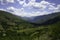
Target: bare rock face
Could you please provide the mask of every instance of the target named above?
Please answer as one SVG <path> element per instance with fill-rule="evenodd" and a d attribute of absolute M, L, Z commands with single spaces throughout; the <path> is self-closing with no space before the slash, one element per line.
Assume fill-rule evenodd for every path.
<path fill-rule="evenodd" d="M 51 20 L 57 17 L 60 17 L 60 12 L 55 12 L 57 13 L 53 13 L 46 15 L 40 16 L 30 17 L 32 18 L 27 17 L 23 17 L 22 19 L 29 22 L 34 23 L 41 24 L 49 20 Z"/>

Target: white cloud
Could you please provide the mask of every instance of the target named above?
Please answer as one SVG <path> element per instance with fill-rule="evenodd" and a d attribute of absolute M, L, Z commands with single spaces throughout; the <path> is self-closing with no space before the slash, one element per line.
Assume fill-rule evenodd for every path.
<path fill-rule="evenodd" d="M 0 0 L 2 5 L 4 5 L 10 3 L 14 3 L 14 0 Z"/>
<path fill-rule="evenodd" d="M 0 9 L 2 11 L 7 11 L 5 9 L 1 8 Z"/>
<path fill-rule="evenodd" d="M 6 0 L 7 2 L 14 3 L 14 0 Z"/>
<path fill-rule="evenodd" d="M 2 2 L 6 2 L 4 0 L 0 0 L 1 4 L 4 5 L 6 4 Z"/>
<path fill-rule="evenodd" d="M 13 14 L 23 17 L 28 17 L 37 16 L 51 14 L 49 13 L 56 12 L 60 12 L 60 4 L 57 5 L 57 7 L 53 5 L 55 5 L 56 4 L 45 1 L 44 0 L 38 3 L 39 2 L 35 2 L 35 0 L 29 0 L 30 2 L 29 3 L 25 3 L 25 0 L 21 1 L 22 0 L 18 0 L 20 3 L 20 5 L 23 5 L 23 8 L 18 9 L 13 7 L 6 8 L 8 9 L 6 10 L 12 11 Z M 35 11 L 37 12 L 32 11 L 34 12 L 29 12 L 29 13 L 25 11 L 24 7 L 25 8 L 25 7 L 32 8 L 32 7 L 36 7 L 40 9 L 40 10 L 44 10 L 42 12 L 40 11 Z M 50 12 L 46 11 L 49 10 L 50 10 Z M 45 10 L 46 8 L 47 10 Z M 52 11 L 53 12 L 51 12 L 51 11 Z"/>
<path fill-rule="evenodd" d="M 51 5 L 50 4 L 48 9 L 51 10 L 55 10 L 57 8 L 55 6 Z"/>
<path fill-rule="evenodd" d="M 41 3 L 39 4 L 46 5 L 52 4 L 48 2 L 43 0 L 44 1 L 39 2 Z"/>
<path fill-rule="evenodd" d="M 60 12 L 60 4 L 58 5 L 57 6 L 54 11 L 55 12 Z"/>
<path fill-rule="evenodd" d="M 60 4 L 56 6 L 58 7 L 56 8 L 60 9 Z"/>
<path fill-rule="evenodd" d="M 35 3 L 35 1 L 29 0 L 29 3 L 28 4 L 26 3 L 25 2 L 23 6 L 25 7 L 29 6 L 33 6 Z"/>
<path fill-rule="evenodd" d="M 36 2 L 35 1 L 35 0 L 34 1 L 30 0 L 30 2 L 28 4 L 24 3 L 23 7 L 36 7 L 44 10 L 47 6 L 51 4 L 51 3 L 48 2 L 43 0 L 44 1 L 38 2 L 40 3 Z"/>
<path fill-rule="evenodd" d="M 23 7 L 29 7 L 30 8 L 35 7 L 40 9 L 41 10 L 45 10 L 46 9 L 50 10 L 54 12 L 56 11 L 56 13 L 59 9 L 60 11 L 60 5 L 58 3 L 57 7 L 53 6 L 57 4 L 53 3 L 51 3 L 44 0 L 42 0 L 42 1 L 38 3 L 39 2 L 34 2 L 37 0 L 29 0 L 29 3 L 28 4 L 26 3 L 23 4 Z"/>
<path fill-rule="evenodd" d="M 22 17 L 31 17 L 43 15 L 46 15 L 50 12 L 45 11 L 41 12 L 40 11 L 28 13 L 25 11 L 24 12 L 24 8 L 18 9 L 13 7 L 10 7 L 6 9 L 8 10 L 12 10 L 13 12 L 11 13 Z"/>
<path fill-rule="evenodd" d="M 5 10 L 2 8 L 0 8 L 0 10 Z"/>
<path fill-rule="evenodd" d="M 10 7 L 6 9 L 10 10 L 15 10 L 15 8 L 13 7 Z"/>
<path fill-rule="evenodd" d="M 2 5 L 5 5 L 9 3 L 14 3 L 14 0 L 0 0 Z"/>
<path fill-rule="evenodd" d="M 21 6 L 22 5 L 25 3 L 25 0 L 17 0 Z"/>
<path fill-rule="evenodd" d="M 54 12 L 60 12 L 60 4 L 58 4 L 57 7 L 53 6 L 54 5 L 49 5 L 49 6 L 48 10 L 52 10 Z"/>
<path fill-rule="evenodd" d="M 35 1 L 37 0 L 28 0 L 30 2 L 28 3 L 25 2 L 26 0 L 20 1 L 22 0 L 18 0 L 18 2 L 21 3 L 19 4 L 24 6 L 22 7 L 30 7 L 28 8 L 32 7 L 30 8 L 35 7 L 36 7 L 42 10 L 46 9 L 48 5 L 52 4 L 48 2 L 47 1 L 43 0 L 42 1 L 38 3 L 38 2 Z M 52 5 L 54 5 L 53 2 Z"/>

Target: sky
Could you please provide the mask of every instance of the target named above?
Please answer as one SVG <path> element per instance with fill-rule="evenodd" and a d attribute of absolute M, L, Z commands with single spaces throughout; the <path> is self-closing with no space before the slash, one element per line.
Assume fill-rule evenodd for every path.
<path fill-rule="evenodd" d="M 35 16 L 46 15 L 56 12 L 60 12 L 60 1 L 58 0 L 0 0 L 0 10 L 3 10 L 11 13 L 22 17 L 30 17 Z"/>

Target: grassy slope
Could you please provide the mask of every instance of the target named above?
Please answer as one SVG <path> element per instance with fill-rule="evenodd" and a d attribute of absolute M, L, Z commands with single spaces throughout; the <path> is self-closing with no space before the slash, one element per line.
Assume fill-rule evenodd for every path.
<path fill-rule="evenodd" d="M 60 21 L 57 22 L 53 24 L 45 25 L 37 26 L 35 25 L 22 20 L 16 16 L 11 14 L 6 13 L 8 12 L 0 11 L 0 40 L 60 40 Z"/>

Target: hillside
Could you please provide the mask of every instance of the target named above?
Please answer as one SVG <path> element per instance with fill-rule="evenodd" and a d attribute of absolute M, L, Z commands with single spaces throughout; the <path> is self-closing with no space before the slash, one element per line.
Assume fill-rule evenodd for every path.
<path fill-rule="evenodd" d="M 54 12 L 56 13 L 52 13 L 47 15 L 41 15 L 33 17 L 29 19 L 28 18 L 30 17 L 26 18 L 29 20 L 26 21 L 29 21 L 33 23 L 40 24 L 41 24 L 49 20 L 51 20 L 59 16 L 60 16 L 60 12 Z M 32 20 L 32 18 L 33 18 L 33 19 Z"/>
<path fill-rule="evenodd" d="M 53 23 L 54 24 L 42 25 L 44 24 L 40 25 L 42 24 L 36 24 L 27 22 L 23 20 L 19 17 L 7 12 L 1 11 L 0 12 L 0 40 L 60 40 L 60 20 Z M 58 18 L 58 17 L 56 18 L 54 18 L 54 20 L 52 18 L 53 21 Z M 49 19 L 48 23 L 50 21 Z M 60 18 L 60 15 L 59 17 Z"/>

